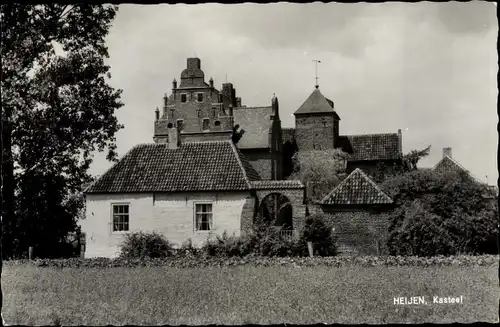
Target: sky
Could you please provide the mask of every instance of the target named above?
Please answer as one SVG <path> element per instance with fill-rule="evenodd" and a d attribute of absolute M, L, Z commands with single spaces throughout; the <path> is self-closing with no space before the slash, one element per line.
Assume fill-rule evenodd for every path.
<path fill-rule="evenodd" d="M 315 83 L 315 60 L 322 61 L 318 66 L 319 85 L 321 92 L 335 103 L 335 108 L 340 117 L 340 134 L 396 133 L 399 128 L 403 130 L 403 153 L 431 146 L 431 154 L 420 162 L 420 167 L 432 167 L 441 159 L 443 147 L 452 147 L 452 157 L 483 181 L 493 184 L 498 177 L 496 157 L 498 143 L 497 86 L 498 61 L 496 45 L 498 30 L 495 4 L 486 2 L 358 3 L 346 4 L 317 2 L 304 4 L 277 3 L 271 4 L 199 4 L 121 5 L 107 39 L 110 56 L 108 63 L 111 67 L 111 85 L 122 90 L 123 107 L 117 111 L 118 121 L 126 126 L 117 135 L 119 158 L 137 144 L 153 142 L 154 110 L 162 105 L 164 93 L 171 94 L 172 79 L 179 79 L 188 57 L 199 57 L 207 81 L 211 76 L 217 89 L 227 80 L 233 84 L 244 106 L 270 106 L 273 93 L 279 98 L 282 127 L 295 127 L 293 114 L 313 91 Z M 113 165 L 105 160 L 105 153 L 97 153 L 91 169 L 93 176 L 102 174 Z"/>

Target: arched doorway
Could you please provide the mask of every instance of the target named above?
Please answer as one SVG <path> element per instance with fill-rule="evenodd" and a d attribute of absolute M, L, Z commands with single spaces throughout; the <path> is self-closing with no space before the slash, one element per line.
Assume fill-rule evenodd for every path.
<path fill-rule="evenodd" d="M 263 198 L 258 207 L 257 220 L 257 224 L 269 226 L 281 227 L 283 229 L 293 230 L 293 210 L 291 201 L 284 195 L 280 193 L 270 193 Z"/>

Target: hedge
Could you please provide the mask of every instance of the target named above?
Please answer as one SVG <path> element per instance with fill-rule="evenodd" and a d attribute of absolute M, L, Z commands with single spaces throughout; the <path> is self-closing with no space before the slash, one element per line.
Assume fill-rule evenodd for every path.
<path fill-rule="evenodd" d="M 23 260 L 15 260 L 3 261 L 6 267 L 10 266 L 31 264 L 37 267 L 70 268 L 107 268 L 122 267 L 126 268 L 143 267 L 165 267 L 188 268 L 222 267 L 247 265 L 252 266 L 274 266 L 297 267 L 315 267 L 324 266 L 329 267 L 356 266 L 369 267 L 382 266 L 389 267 L 404 266 L 427 267 L 460 266 L 492 266 L 497 264 L 499 260 L 499 255 L 485 255 L 477 256 L 461 255 L 457 256 L 418 257 L 414 256 L 390 256 L 378 257 L 374 256 L 316 257 L 311 258 L 305 257 L 265 257 L 249 256 L 241 258 L 235 257 L 222 258 L 199 256 L 188 256 L 167 258 L 145 259 L 131 259 L 119 258 L 115 259 L 103 258 L 96 258 L 82 259 L 78 258 L 64 259 L 37 259 L 33 261 Z"/>

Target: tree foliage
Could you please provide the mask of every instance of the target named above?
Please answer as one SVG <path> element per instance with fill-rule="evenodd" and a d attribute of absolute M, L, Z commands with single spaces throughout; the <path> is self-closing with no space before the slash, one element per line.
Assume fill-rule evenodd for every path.
<path fill-rule="evenodd" d="M 330 149 L 326 150 L 322 150 L 300 151 L 295 153 L 292 159 L 294 163 L 294 171 L 289 178 L 299 180 L 307 187 L 307 199 L 310 201 L 320 201 L 336 186 L 347 176 L 345 169 L 346 166 L 347 154 L 339 149 Z"/>
<path fill-rule="evenodd" d="M 35 5 L 13 4 L 1 4 L 2 99 L 2 145 L 3 153 L 2 174 L 3 182 L 2 186 L 4 235 L 3 253 L 8 257 L 17 256 L 26 251 L 28 246 L 35 246 L 35 252 L 47 254 L 61 242 L 65 235 L 76 227 L 76 217 L 81 208 L 81 201 L 74 201 L 73 195 L 81 191 L 82 185 L 91 179 L 88 171 L 94 150 L 107 151 L 108 160 L 117 160 L 115 133 L 123 127 L 118 122 L 114 112 L 122 106 L 120 99 L 121 91 L 109 86 L 110 68 L 105 62 L 108 55 L 105 39 L 117 10 L 115 6 L 82 4 L 76 5 L 52 4 Z"/>
<path fill-rule="evenodd" d="M 390 177 L 381 184 L 381 189 L 393 198 L 397 208 L 392 214 L 389 230 L 389 249 L 392 254 L 419 255 L 450 255 L 458 252 L 471 253 L 487 253 L 496 252 L 494 240 L 498 234 L 498 216 L 497 207 L 486 201 L 484 197 L 489 191 L 487 186 L 476 182 L 464 172 L 437 173 L 433 171 L 421 171 L 415 170 L 396 176 Z"/>
<path fill-rule="evenodd" d="M 396 176 L 408 172 L 413 171 L 418 169 L 418 162 L 430 154 L 431 145 L 430 145 L 424 149 L 419 149 L 413 150 L 404 155 L 403 155 L 401 164 L 397 163 L 390 165 L 379 162 L 372 177 L 376 183 L 382 183 L 386 178 Z"/>

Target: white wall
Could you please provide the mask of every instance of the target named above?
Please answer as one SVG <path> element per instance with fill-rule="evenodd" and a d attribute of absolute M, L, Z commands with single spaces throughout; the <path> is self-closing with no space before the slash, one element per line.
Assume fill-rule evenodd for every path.
<path fill-rule="evenodd" d="M 82 229 L 86 234 L 86 244 L 85 257 L 115 257 L 119 252 L 119 247 L 125 236 L 125 232 L 111 232 L 111 217 L 112 204 L 129 204 L 129 220 L 130 232 L 139 231 L 156 231 L 165 235 L 168 240 L 178 246 L 191 237 L 194 246 L 200 246 L 210 236 L 221 235 L 225 230 L 230 235 L 240 235 L 241 216 L 244 203 L 249 194 L 244 192 L 234 192 L 232 193 L 200 193 L 152 194 L 113 194 L 99 195 L 87 194 L 86 199 L 86 219 L 81 222 Z M 198 201 L 213 201 L 213 228 L 212 233 L 203 231 L 199 232 L 194 230 L 194 204 Z"/>

